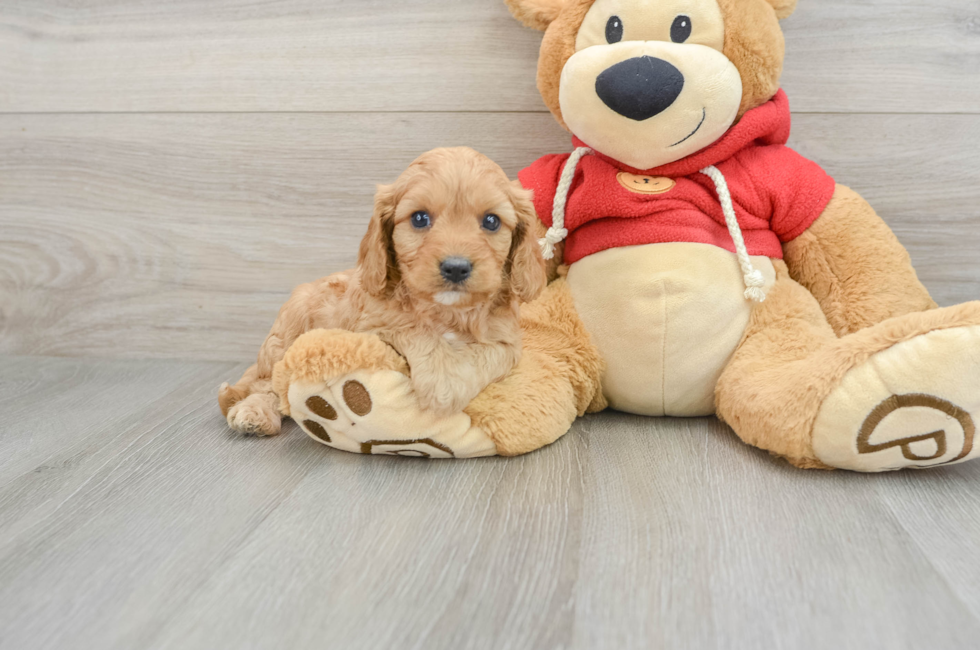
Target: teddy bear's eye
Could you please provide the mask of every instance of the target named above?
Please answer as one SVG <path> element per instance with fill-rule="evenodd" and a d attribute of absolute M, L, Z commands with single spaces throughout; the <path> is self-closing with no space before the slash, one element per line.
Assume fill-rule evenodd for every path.
<path fill-rule="evenodd" d="M 674 43 L 684 43 L 690 36 L 692 32 L 692 23 L 690 17 L 685 15 L 680 15 L 675 18 L 671 28 L 671 38 Z"/>
<path fill-rule="evenodd" d="M 621 20 L 618 16 L 612 16 L 607 21 L 605 33 L 606 39 L 609 44 L 619 43 L 623 37 L 623 24 Z"/>

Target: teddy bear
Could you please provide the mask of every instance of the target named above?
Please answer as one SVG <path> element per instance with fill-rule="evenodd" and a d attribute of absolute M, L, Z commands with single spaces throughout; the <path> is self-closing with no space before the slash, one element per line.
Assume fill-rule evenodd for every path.
<path fill-rule="evenodd" d="M 519 455 L 558 440 L 578 416 L 609 408 L 640 415 L 687 417 L 717 415 L 745 442 L 779 456 L 797 467 L 872 472 L 951 465 L 978 457 L 976 426 L 980 413 L 980 301 L 939 309 L 919 280 L 904 247 L 866 201 L 787 146 L 791 124 L 789 99 L 779 86 L 785 46 L 779 21 L 793 13 L 797 0 L 505 0 L 514 16 L 526 26 L 544 31 L 536 81 L 544 103 L 571 136 L 572 152 L 544 156 L 518 175 L 525 188 L 532 190 L 551 281 L 542 298 L 522 309 L 525 354 L 510 376 L 488 387 L 461 414 L 437 418 L 415 405 L 404 360 L 371 336 L 332 331 L 309 332 L 292 346 L 273 374 L 283 410 L 319 441 L 348 451 L 432 457 Z"/>

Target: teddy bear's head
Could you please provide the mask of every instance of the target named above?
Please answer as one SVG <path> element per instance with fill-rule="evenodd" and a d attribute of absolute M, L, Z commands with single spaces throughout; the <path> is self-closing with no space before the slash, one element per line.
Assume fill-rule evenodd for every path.
<path fill-rule="evenodd" d="M 590 147 L 625 164 L 641 170 L 668 164 L 694 153 L 717 141 L 747 111 L 768 101 L 776 93 L 783 65 L 784 43 L 778 20 L 792 14 L 797 0 L 505 0 L 514 15 L 526 25 L 545 31 L 538 67 L 538 87 L 546 104 L 561 124 Z"/>

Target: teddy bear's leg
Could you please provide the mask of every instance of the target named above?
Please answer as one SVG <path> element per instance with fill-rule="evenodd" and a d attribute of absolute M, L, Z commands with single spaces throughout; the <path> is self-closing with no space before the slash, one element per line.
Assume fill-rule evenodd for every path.
<path fill-rule="evenodd" d="M 376 336 L 336 330 L 313 330 L 298 338 L 275 369 L 273 383 L 284 414 L 292 416 L 310 437 L 324 444 L 351 452 L 441 458 L 460 458 L 491 455 L 518 455 L 548 445 L 565 433 L 575 418 L 590 408 L 602 408 L 599 383 L 603 365 L 575 311 L 563 279 L 552 284 L 535 304 L 523 306 L 521 321 L 524 333 L 524 355 L 510 376 L 488 387 L 462 413 L 441 417 L 418 407 L 404 359 Z"/>
<path fill-rule="evenodd" d="M 776 261 L 777 281 L 765 301 L 754 309 L 745 337 L 723 373 L 716 392 L 717 413 L 748 443 L 780 455 L 799 467 L 835 467 L 860 471 L 883 471 L 908 467 L 928 467 L 964 461 L 980 455 L 980 444 L 973 444 L 980 415 L 980 302 L 907 314 L 838 338 L 813 295 L 790 278 L 785 263 Z"/>
<path fill-rule="evenodd" d="M 839 337 L 901 315 L 933 309 L 937 306 L 919 280 L 906 250 L 886 224 L 860 195 L 844 186 L 837 186 L 834 196 L 820 217 L 799 237 L 784 246 L 785 259 L 791 276 L 815 296 L 830 325 Z"/>

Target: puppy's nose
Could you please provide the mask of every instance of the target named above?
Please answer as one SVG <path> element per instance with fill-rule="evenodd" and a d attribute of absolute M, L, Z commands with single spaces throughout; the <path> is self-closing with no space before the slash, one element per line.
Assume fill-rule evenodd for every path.
<path fill-rule="evenodd" d="M 684 76 L 678 69 L 667 61 L 649 56 L 642 56 L 629 59 L 612 66 L 598 75 L 596 82 L 596 92 L 600 99 L 611 109 L 622 116 L 638 121 L 642 121 L 658 115 L 671 106 L 682 92 L 684 85 Z"/>
<path fill-rule="evenodd" d="M 449 282 L 456 284 L 460 284 L 466 281 L 471 275 L 473 268 L 472 262 L 468 259 L 460 257 L 449 257 L 442 261 L 440 265 L 440 271 L 443 278 Z"/>

